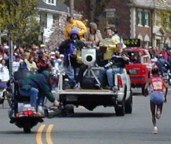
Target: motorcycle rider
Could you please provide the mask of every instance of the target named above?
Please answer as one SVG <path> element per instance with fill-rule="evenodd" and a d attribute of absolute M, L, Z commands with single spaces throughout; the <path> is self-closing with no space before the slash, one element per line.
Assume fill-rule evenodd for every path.
<path fill-rule="evenodd" d="M 159 54 L 158 59 L 155 64 L 156 64 L 159 69 L 161 75 L 163 76 L 163 73 L 168 73 L 168 70 L 170 70 L 170 65 L 166 59 L 163 59 L 165 58 L 161 55 L 163 54 Z"/>
<path fill-rule="evenodd" d="M 54 81 L 54 78 L 52 74 L 48 71 L 44 71 L 41 73 L 32 74 L 25 78 L 22 82 L 21 86 L 19 88 L 19 94 L 23 96 L 30 96 L 30 102 L 31 106 L 33 106 L 37 111 L 38 106 L 42 103 L 45 97 L 51 102 L 52 102 L 54 106 L 59 107 L 60 104 L 55 98 L 51 91 L 52 89 L 52 85 Z"/>

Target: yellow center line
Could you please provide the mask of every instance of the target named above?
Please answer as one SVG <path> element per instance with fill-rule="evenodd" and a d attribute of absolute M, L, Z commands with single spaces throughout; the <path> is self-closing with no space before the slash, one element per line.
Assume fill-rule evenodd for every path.
<path fill-rule="evenodd" d="M 45 127 L 44 123 L 42 126 L 41 124 L 37 132 L 36 136 L 36 140 L 37 144 L 43 144 L 42 139 L 42 133 Z"/>
<path fill-rule="evenodd" d="M 54 126 L 53 124 L 50 124 L 47 129 L 46 136 L 46 138 L 47 144 L 53 144 L 51 137 L 51 133 Z"/>

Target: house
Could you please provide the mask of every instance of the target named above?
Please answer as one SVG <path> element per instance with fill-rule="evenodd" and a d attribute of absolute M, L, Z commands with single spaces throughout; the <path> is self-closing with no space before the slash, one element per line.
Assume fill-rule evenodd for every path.
<path fill-rule="evenodd" d="M 165 45 L 171 46 L 171 21 L 170 19 L 171 15 L 167 18 L 165 23 L 167 23 L 167 28 L 163 27 L 161 20 L 161 15 L 157 15 L 157 11 L 164 11 L 166 10 L 171 12 L 171 0 L 127 0 L 129 1 L 123 0 L 107 0 L 102 11 L 100 11 L 95 15 L 94 19 L 98 19 L 98 26 L 102 33 L 105 26 L 109 25 L 110 26 L 116 26 L 120 35 L 124 38 L 137 38 L 141 40 L 141 46 L 143 47 L 147 47 L 151 46 L 155 48 L 155 47 L 159 47 L 161 48 Z M 81 1 L 81 2 L 84 7 L 80 7 L 85 10 L 84 11 L 83 15 L 91 14 L 92 12 L 90 11 L 96 11 L 92 8 L 97 8 L 98 6 L 97 2 L 98 3 L 100 1 L 96 1 L 96 5 L 94 7 L 91 5 L 86 7 L 86 1 L 77 0 L 75 0 L 75 3 L 79 3 Z M 74 8 L 78 11 L 80 9 L 77 4 Z"/>
<path fill-rule="evenodd" d="M 59 2 L 59 0 L 39 0 L 38 4 L 38 8 L 40 17 L 40 25 L 41 29 L 40 30 L 42 34 L 41 37 L 42 42 L 45 43 L 49 41 L 49 38 L 52 32 L 53 32 L 52 29 L 53 25 L 55 21 L 56 20 L 60 21 L 60 16 L 63 15 L 67 15 L 69 12 L 69 7 L 64 4 Z"/>
<path fill-rule="evenodd" d="M 171 31 L 171 27 L 169 28 L 170 23 L 169 18 L 165 21 L 168 22 L 168 27 L 166 32 L 166 30 L 163 26 L 161 20 L 161 15 L 158 14 L 158 10 L 159 11 L 169 10 L 171 12 L 169 9 L 171 8 L 171 3 L 168 2 L 171 0 L 166 1 L 150 0 L 132 0 L 131 5 L 130 12 L 131 10 L 131 37 L 136 37 L 140 39 L 141 40 L 141 44 L 145 47 L 153 46 L 154 48 L 157 47 L 162 48 L 166 45 L 170 46 L 171 42 L 171 38 L 169 35 Z"/>

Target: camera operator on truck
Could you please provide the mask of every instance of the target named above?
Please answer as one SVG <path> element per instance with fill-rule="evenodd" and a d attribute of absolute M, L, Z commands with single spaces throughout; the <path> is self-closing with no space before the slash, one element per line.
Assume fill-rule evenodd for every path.
<path fill-rule="evenodd" d="M 65 71 L 66 75 L 69 80 L 69 84 L 70 88 L 74 88 L 76 84 L 76 69 L 78 68 L 80 69 L 81 64 L 82 66 L 81 55 L 81 49 L 86 46 L 84 42 L 80 40 L 79 34 L 79 30 L 74 28 L 74 29 L 71 30 L 70 34 L 70 38 L 63 41 L 59 47 L 59 52 L 64 55 L 64 61 Z"/>
<path fill-rule="evenodd" d="M 117 51 L 118 52 L 113 54 L 110 62 L 103 67 L 105 68 L 101 70 L 100 76 L 99 80 L 100 78 L 101 84 L 102 86 L 108 89 L 114 90 L 118 89 L 115 86 L 115 74 L 117 73 L 121 73 L 123 72 L 123 68 L 125 68 L 125 65 L 129 63 L 129 58 L 121 52 L 123 52 L 123 44 L 121 43 L 119 43 L 116 45 L 117 49 L 116 47 Z M 107 83 L 106 85 L 105 78 L 106 76 L 107 78 Z M 107 87 L 105 86 L 108 85 Z"/>

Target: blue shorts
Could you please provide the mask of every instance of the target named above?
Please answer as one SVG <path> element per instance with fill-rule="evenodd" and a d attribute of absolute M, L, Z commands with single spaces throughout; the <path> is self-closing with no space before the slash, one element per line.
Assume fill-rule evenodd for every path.
<path fill-rule="evenodd" d="M 163 92 L 155 91 L 151 93 L 150 96 L 150 101 L 158 105 L 162 104 L 164 101 L 164 93 Z"/>

